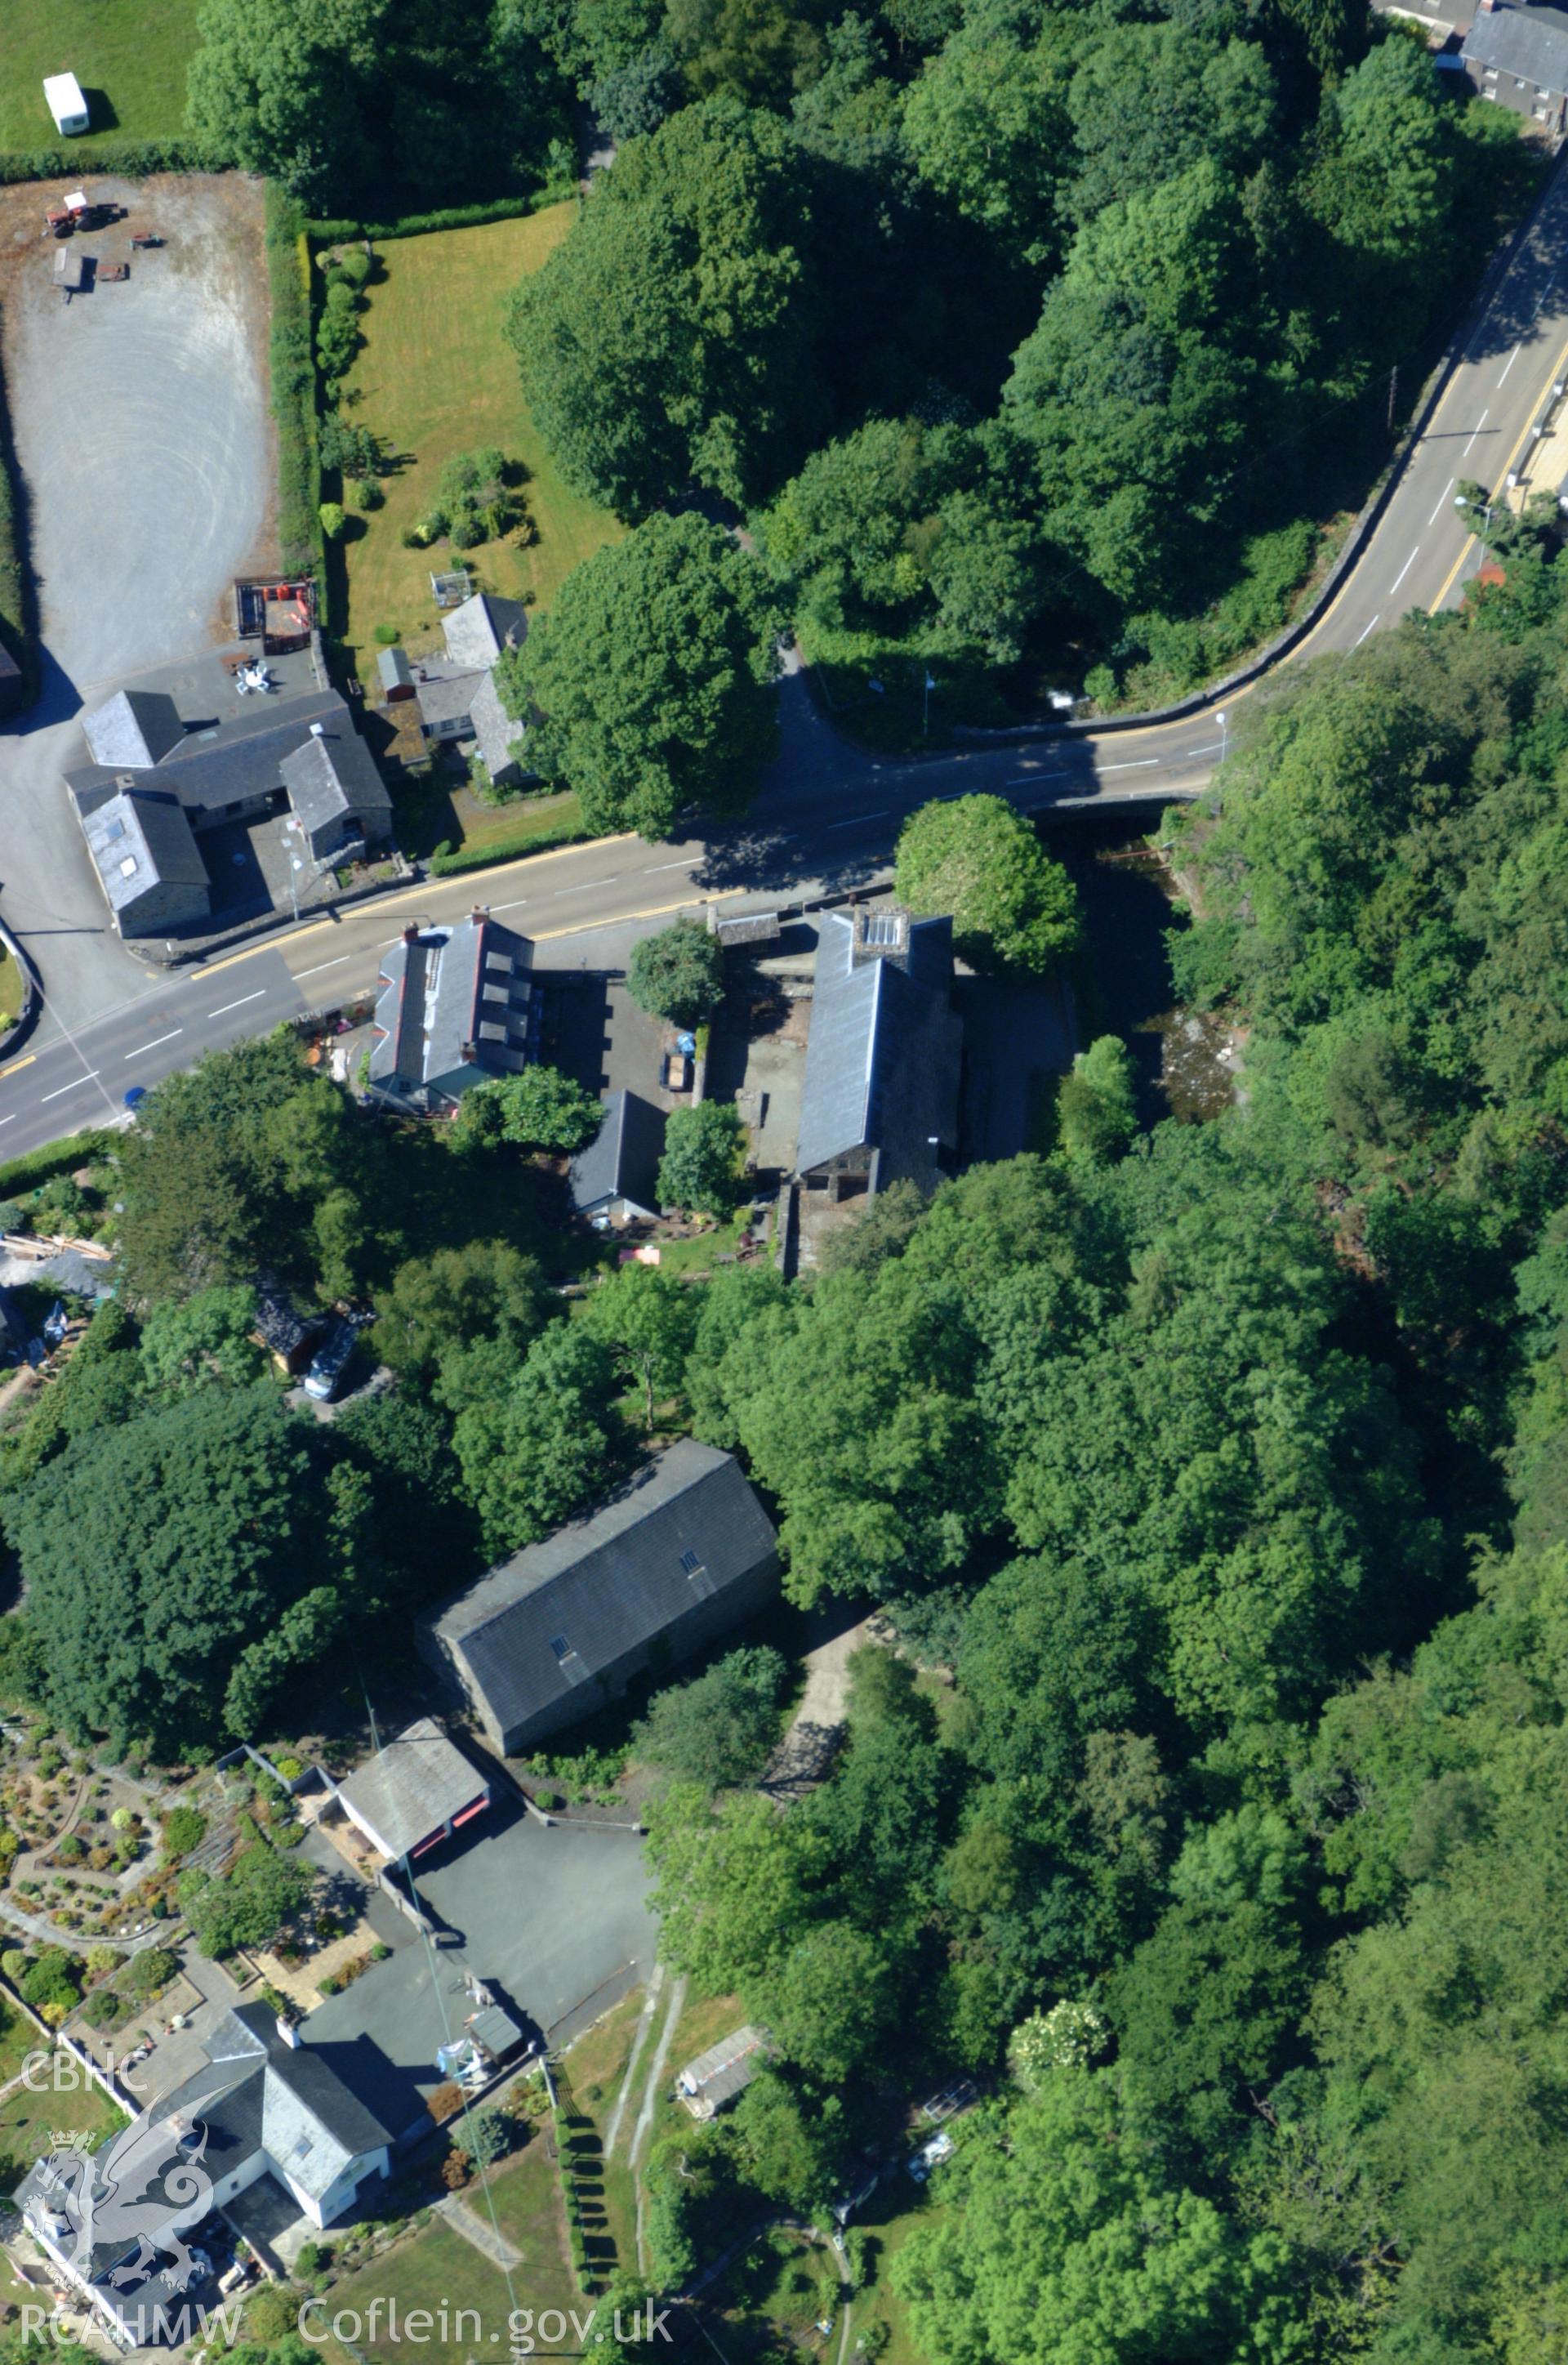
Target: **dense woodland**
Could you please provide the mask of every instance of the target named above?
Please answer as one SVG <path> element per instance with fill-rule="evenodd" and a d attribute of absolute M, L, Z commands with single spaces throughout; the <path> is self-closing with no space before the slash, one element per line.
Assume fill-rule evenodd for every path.
<path fill-rule="evenodd" d="M 532 410 L 568 479 L 636 524 L 695 503 L 751 525 L 759 556 L 746 563 L 815 656 L 899 685 L 936 669 L 939 715 L 1037 704 L 1047 682 L 1146 702 L 1207 676 L 1273 630 L 1326 552 L 1322 531 L 1361 500 L 1441 342 L 1466 308 L 1483 256 L 1529 191 L 1528 152 L 1505 112 L 1473 104 L 1432 66 L 1423 32 L 1341 0 L 892 1 L 839 12 L 819 0 L 207 0 L 190 86 L 192 127 L 329 211 L 371 217 L 560 181 L 579 99 L 622 144 L 561 251 L 517 292 L 510 332 Z M 521 685 L 551 715 L 543 675 Z M 560 737 L 534 753 L 565 770 Z M 566 611 L 541 640 L 577 634 Z"/>

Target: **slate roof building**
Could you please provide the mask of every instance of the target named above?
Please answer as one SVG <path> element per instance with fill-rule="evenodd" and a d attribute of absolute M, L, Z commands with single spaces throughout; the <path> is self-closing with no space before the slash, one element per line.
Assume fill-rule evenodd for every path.
<path fill-rule="evenodd" d="M 524 779 L 535 777 L 514 750 L 521 745 L 525 725 L 507 711 L 495 682 L 493 672 L 486 673 L 474 695 L 471 707 L 471 723 L 477 749 L 495 786 L 512 787 Z"/>
<path fill-rule="evenodd" d="M 84 726 L 97 760 L 67 772 L 65 781 L 118 929 L 127 936 L 167 932 L 185 920 L 209 913 L 211 879 L 196 849 L 203 896 L 197 907 L 191 870 L 191 834 L 292 810 L 310 855 L 319 864 L 385 840 L 391 827 L 392 801 L 345 702 L 336 692 L 314 692 L 272 703 L 189 734 L 180 726 L 171 700 L 134 691 L 107 701 Z M 153 878 L 137 896 L 127 897 L 116 886 L 123 856 L 111 853 L 116 841 L 92 827 L 93 816 L 117 799 L 129 794 L 182 813 L 183 832 L 167 823 L 154 824 Z"/>
<path fill-rule="evenodd" d="M 875 1194 L 893 1180 L 909 1179 L 930 1192 L 957 1151 L 963 1025 L 951 1006 L 952 924 L 948 917 L 916 919 L 902 908 L 857 908 L 823 914 L 819 938 L 797 1151 L 797 1173 L 805 1186 L 837 1199 Z"/>
<path fill-rule="evenodd" d="M 1473 84 L 1484 97 L 1493 99 L 1560 129 L 1568 87 L 1568 12 L 1548 6 L 1518 6 L 1502 0 L 1482 0 L 1460 51 Z"/>
<path fill-rule="evenodd" d="M 393 803 L 365 744 L 353 728 L 330 730 L 325 721 L 316 720 L 309 724 L 309 736 L 281 760 L 278 769 L 290 806 L 317 862 L 333 859 L 355 846 L 383 840 L 389 831 Z"/>
<path fill-rule="evenodd" d="M 414 1113 L 433 1115 L 452 1110 L 465 1091 L 479 1082 L 521 1070 L 536 1055 L 541 1012 L 532 971 L 532 944 L 476 907 L 466 920 L 450 928 L 409 929 L 383 956 L 375 1015 L 375 1039 L 369 1060 L 370 1096 Z"/>
<path fill-rule="evenodd" d="M 472 740 L 495 785 L 511 786 L 528 775 L 512 748 L 521 736 L 521 725 L 507 712 L 493 678 L 493 666 L 505 650 L 521 644 L 527 632 L 527 611 L 520 602 L 482 592 L 470 597 L 442 618 L 446 657 L 410 660 L 401 646 L 381 651 L 377 672 L 386 703 L 417 697 L 423 736 L 431 741 Z"/>
<path fill-rule="evenodd" d="M 490 1786 L 431 1719 L 425 1717 L 386 1743 L 337 1788 L 337 1799 L 345 1813 L 383 1856 L 394 1861 L 419 1855 L 483 1812 L 490 1801 Z"/>
<path fill-rule="evenodd" d="M 658 1653 L 661 1664 L 675 1664 L 766 1603 L 776 1591 L 778 1568 L 776 1531 L 732 1455 L 685 1439 L 655 1453 L 601 1508 L 521 1552 L 418 1623 L 417 1639 L 422 1655 L 461 1690 L 493 1744 L 503 1755 L 525 1751 L 613 1697 Z"/>
<path fill-rule="evenodd" d="M 84 734 L 95 762 L 113 768 L 151 767 L 162 761 L 185 736 L 173 698 L 164 693 L 124 689 L 83 719 Z"/>
<path fill-rule="evenodd" d="M 429 739 L 455 740 L 472 735 L 473 728 L 471 711 L 476 691 L 488 678 L 483 671 L 472 667 L 429 661 L 415 667 L 415 688 L 424 735 Z"/>
<path fill-rule="evenodd" d="M 406 652 L 400 644 L 380 649 L 377 657 L 377 674 L 384 698 L 389 702 L 410 699 L 416 694 L 413 671 Z"/>
<path fill-rule="evenodd" d="M 506 648 L 521 645 L 528 631 L 528 612 L 521 602 L 481 591 L 467 600 L 443 616 L 442 632 L 448 656 L 455 664 L 487 671 Z"/>
<path fill-rule="evenodd" d="M 270 1277 L 258 1277 L 256 1292 L 256 1321 L 252 1336 L 272 1355 L 282 1372 L 292 1376 L 301 1372 L 308 1362 L 327 1324 L 327 1316 L 317 1313 L 302 1317 L 284 1284 Z"/>
<path fill-rule="evenodd" d="M 151 789 L 128 788 L 113 791 L 80 815 L 87 848 L 118 932 L 124 937 L 165 933 L 197 923 L 211 911 L 208 874 L 184 809 L 176 796 Z"/>
<path fill-rule="evenodd" d="M 633 1220 L 655 1218 L 659 1212 L 657 1176 L 665 1145 L 666 1113 L 630 1091 L 621 1090 L 608 1096 L 602 1124 L 594 1140 L 572 1160 L 567 1184 L 573 1207 L 577 1215 L 619 1227 Z"/>
<path fill-rule="evenodd" d="M 176 2313 L 187 2283 L 159 2265 L 158 2225 L 147 2221 L 162 2197 L 161 2174 L 181 2158 L 199 2156 L 212 2191 L 183 2208 L 169 2201 L 162 2255 L 174 2255 L 175 2236 L 189 2231 L 195 2217 L 228 2205 L 267 2176 L 315 2227 L 321 2228 L 353 2206 L 373 2177 L 389 2172 L 392 2137 L 317 2052 L 281 2028 L 265 2006 L 254 2003 L 226 2013 L 207 2041 L 207 2067 L 156 2105 L 151 2150 L 138 2156 L 142 2183 L 131 2231 L 95 2242 L 88 2256 L 78 2256 L 80 2215 L 57 2162 L 47 2158 L 34 2164 L 13 2197 L 27 2225 L 57 2269 L 91 2306 L 118 2345 L 128 2348 L 153 2343 L 161 2335 L 157 2309 Z"/>

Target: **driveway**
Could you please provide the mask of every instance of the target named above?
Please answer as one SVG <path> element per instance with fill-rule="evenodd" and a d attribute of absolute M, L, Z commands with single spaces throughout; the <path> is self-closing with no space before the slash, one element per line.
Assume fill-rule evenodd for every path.
<path fill-rule="evenodd" d="M 38 185 L 0 194 L 0 297 L 4 308 L 4 365 L 40 602 L 45 672 L 42 700 L 0 737 L 0 891 L 6 919 L 39 963 L 51 1019 L 71 1026 L 149 987 L 149 977 L 116 938 L 61 780 L 63 768 L 86 757 L 75 716 L 134 675 L 190 656 L 231 633 L 226 612 L 233 577 L 268 560 L 274 459 L 263 370 L 267 315 L 259 187 L 233 175 L 129 184 L 90 178 L 88 195 L 127 204 L 131 220 L 71 243 L 104 262 L 127 250 L 131 229 L 157 231 L 164 247 L 133 258 L 128 281 L 98 284 L 67 304 L 53 281 L 54 246 L 36 236 L 45 197 Z"/>
<path fill-rule="evenodd" d="M 503 1796 L 465 1842 L 452 1844 L 422 1860 L 416 1873 L 421 1903 L 438 1929 L 429 1946 L 411 1931 L 392 1955 L 308 2014 L 305 2038 L 397 2135 L 418 2122 L 423 2100 L 442 2083 L 434 2055 L 473 2009 L 465 1980 L 481 1978 L 515 2017 L 561 2041 L 653 1970 L 656 1925 L 646 1903 L 651 1878 L 639 1836 L 631 1831 L 540 1826 L 513 1799 Z"/>

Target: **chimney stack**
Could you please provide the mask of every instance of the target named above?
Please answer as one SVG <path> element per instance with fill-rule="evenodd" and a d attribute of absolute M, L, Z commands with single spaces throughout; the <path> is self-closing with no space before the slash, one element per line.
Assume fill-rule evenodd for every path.
<path fill-rule="evenodd" d="M 417 924 L 409 924 L 403 928 L 401 940 L 406 947 L 418 944 L 420 933 Z"/>

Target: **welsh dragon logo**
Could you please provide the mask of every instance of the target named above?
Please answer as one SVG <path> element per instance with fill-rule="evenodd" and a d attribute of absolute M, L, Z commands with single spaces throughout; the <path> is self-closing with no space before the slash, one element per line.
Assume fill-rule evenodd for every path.
<path fill-rule="evenodd" d="M 172 2291 L 184 2291 L 196 2273 L 196 2261 L 184 2236 L 203 2219 L 210 2206 L 212 2182 L 204 2166 L 207 2133 L 198 2112 L 233 2080 L 233 2065 L 211 2065 L 207 2076 L 180 2093 L 177 2114 L 161 2101 L 146 2107 L 103 2149 L 94 2154 L 73 2146 L 54 2148 L 43 2159 L 39 2200 L 54 2217 L 53 2237 L 77 2273 L 88 2281 L 100 2281 L 119 2296 L 130 2296 L 153 2275 L 166 2275 Z"/>

